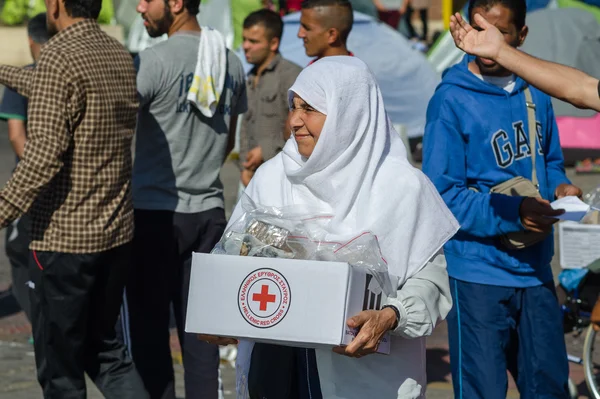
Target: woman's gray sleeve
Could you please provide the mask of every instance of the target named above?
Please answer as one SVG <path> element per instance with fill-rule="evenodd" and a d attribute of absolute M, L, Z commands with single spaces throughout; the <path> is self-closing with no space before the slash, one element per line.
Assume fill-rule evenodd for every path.
<path fill-rule="evenodd" d="M 445 318 L 452 306 L 448 274 L 447 274 L 445 257 L 440 250 L 427 264 L 422 270 L 407 280 L 398 291 L 397 298 L 388 298 L 386 304 L 395 306 L 400 311 L 400 318 L 396 329 L 391 333 L 406 338 L 416 338 L 431 335 L 437 323 Z"/>

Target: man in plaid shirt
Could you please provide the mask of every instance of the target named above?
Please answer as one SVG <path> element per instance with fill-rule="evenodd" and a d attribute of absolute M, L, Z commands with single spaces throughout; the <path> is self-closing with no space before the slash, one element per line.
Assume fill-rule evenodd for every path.
<path fill-rule="evenodd" d="M 85 371 L 107 398 L 146 398 L 147 394 L 139 376 L 123 345 L 118 342 L 114 331 L 130 260 L 130 243 L 133 237 L 133 212 L 131 196 L 131 144 L 138 106 L 135 71 L 132 58 L 119 43 L 102 32 L 95 20 L 100 12 L 101 0 L 47 0 L 48 30 L 56 34 L 45 46 L 34 70 L 0 65 L 0 82 L 29 98 L 28 135 L 24 155 L 10 180 L 0 192 L 0 229 L 26 212 L 32 217 L 30 269 L 33 284 L 32 321 L 38 377 L 46 398 L 86 398 Z"/>

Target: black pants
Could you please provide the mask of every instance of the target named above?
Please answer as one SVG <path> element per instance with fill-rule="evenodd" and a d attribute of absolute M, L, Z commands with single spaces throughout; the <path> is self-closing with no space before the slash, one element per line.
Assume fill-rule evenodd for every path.
<path fill-rule="evenodd" d="M 143 384 L 131 360 L 127 355 L 124 347 L 116 338 L 114 327 L 119 313 L 123 290 L 131 257 L 131 243 L 104 252 L 91 254 L 73 254 L 31 251 L 30 272 L 35 288 L 31 291 L 32 321 L 38 378 L 46 399 L 56 398 L 65 399 L 86 398 L 85 371 L 106 398 L 125 399 L 148 398 Z"/>
<path fill-rule="evenodd" d="M 29 250 L 31 223 L 29 216 L 25 215 L 7 227 L 5 245 L 6 253 L 11 266 L 12 281 L 11 292 L 18 304 L 25 313 L 28 319 L 31 320 L 31 307 L 29 297 L 29 283 L 30 279 L 29 264 Z"/>
<path fill-rule="evenodd" d="M 314 349 L 297 348 L 261 343 L 256 343 L 253 348 L 248 379 L 248 388 L 250 399 L 277 399 L 281 398 L 292 399 L 323 399 L 321 391 L 315 353 Z"/>
<path fill-rule="evenodd" d="M 224 209 L 218 208 L 195 214 L 184 214 L 165 211 L 135 210 L 134 266 L 126 288 L 130 319 L 129 323 L 132 356 L 152 399 L 175 399 L 174 380 L 169 334 L 170 306 L 173 305 L 185 370 L 185 399 L 217 399 L 219 388 L 219 354 L 218 347 L 197 339 L 196 334 L 185 334 L 185 323 L 191 267 L 191 257 L 193 252 L 209 253 L 223 234 L 226 224 Z"/>
<path fill-rule="evenodd" d="M 412 24 L 412 18 L 414 10 L 409 4 L 405 15 L 405 19 L 407 26 L 409 37 L 409 39 L 419 37 L 416 32 Z M 420 40 L 426 40 L 428 35 L 428 8 L 418 10 L 421 21 L 422 22 L 423 30 L 422 36 L 420 36 Z"/>

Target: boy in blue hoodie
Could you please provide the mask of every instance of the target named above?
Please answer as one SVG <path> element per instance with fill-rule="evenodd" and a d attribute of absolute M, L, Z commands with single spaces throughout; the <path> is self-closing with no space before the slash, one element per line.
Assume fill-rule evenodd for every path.
<path fill-rule="evenodd" d="M 563 212 L 551 209 L 550 201 L 569 195 L 581 196 L 581 190 L 570 184 L 565 174 L 557 127 L 549 97 L 533 87 L 529 87 L 535 107 L 537 131 L 535 143 L 530 143 L 524 81 L 491 60 L 466 56 L 461 63 L 447 70 L 429 105 L 424 143 L 424 171 L 434 183 L 446 203 L 461 224 L 460 232 L 444 247 L 454 304 L 448 319 L 450 354 L 455 398 L 486 399 L 505 398 L 508 384 L 506 369 L 510 371 L 517 383 L 522 398 L 568 398 L 568 365 L 560 312 L 555 293 L 550 263 L 553 256 L 553 237 L 550 233 L 543 241 L 523 249 L 513 250 L 503 245 L 499 239 L 504 234 L 524 231 L 551 232 L 555 217 Z M 478 12 L 502 32 L 506 42 L 514 47 L 521 46 L 527 34 L 525 0 L 471 0 L 469 7 L 470 20 Z M 541 198 L 529 198 L 490 193 L 492 187 L 518 176 L 532 180 L 532 156 L 536 157 L 535 164 Z"/>

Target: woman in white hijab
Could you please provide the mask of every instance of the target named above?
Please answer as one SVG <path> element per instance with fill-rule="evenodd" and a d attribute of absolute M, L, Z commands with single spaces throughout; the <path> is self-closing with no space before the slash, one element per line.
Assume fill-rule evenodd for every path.
<path fill-rule="evenodd" d="M 389 300 L 389 306 L 379 311 L 366 311 L 348 320 L 349 326 L 361 328 L 351 345 L 330 350 L 316 349 L 316 369 L 305 373 L 307 380 L 294 383 L 308 386 L 308 390 L 300 388 L 295 397 L 326 398 L 423 398 L 426 384 L 425 363 L 425 337 L 450 310 L 451 302 L 445 261 L 440 249 L 456 232 L 459 226 L 431 183 L 420 171 L 409 164 L 401 137 L 393 130 L 385 111 L 380 89 L 368 67 L 355 56 L 325 57 L 302 71 L 289 93 L 290 97 L 292 136 L 282 152 L 259 169 L 245 192 L 258 204 L 269 206 L 309 205 L 318 207 L 334 216 L 328 227 L 327 241 L 342 242 L 363 231 L 370 231 L 376 234 L 391 274 L 400 277 L 397 298 Z M 381 337 L 392 330 L 391 352 L 389 356 L 373 354 Z M 239 353 L 240 362 L 247 362 L 243 351 L 253 347 L 241 341 Z M 235 221 L 243 212 L 239 203 L 230 220 Z M 306 368 L 314 367 L 307 353 Z M 214 343 L 228 343 L 212 337 Z M 318 381 L 313 380 L 318 370 Z"/>

